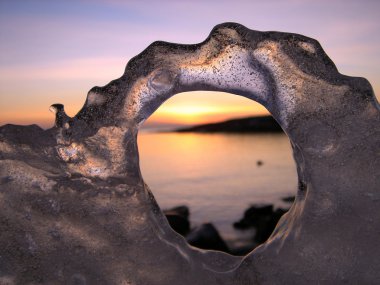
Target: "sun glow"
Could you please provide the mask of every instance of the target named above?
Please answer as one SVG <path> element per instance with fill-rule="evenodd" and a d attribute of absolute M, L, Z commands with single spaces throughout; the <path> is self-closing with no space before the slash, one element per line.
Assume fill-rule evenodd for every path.
<path fill-rule="evenodd" d="M 176 124 L 191 125 L 214 122 L 221 121 L 231 118 L 252 116 L 256 115 L 267 114 L 268 112 L 264 107 L 253 101 L 239 96 L 221 92 L 212 92 L 201 91 L 197 92 L 192 92 L 177 94 L 162 105 L 148 120 L 146 124 Z"/>
<path fill-rule="evenodd" d="M 188 105 L 190 106 L 164 106 L 160 112 L 163 114 L 181 115 L 184 116 L 196 116 L 215 113 L 218 113 L 222 111 L 222 107 L 212 106 L 192 105 Z"/>

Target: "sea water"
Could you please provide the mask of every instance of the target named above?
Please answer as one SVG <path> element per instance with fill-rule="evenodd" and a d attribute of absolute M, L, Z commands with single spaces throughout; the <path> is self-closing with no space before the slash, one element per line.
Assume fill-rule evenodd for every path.
<path fill-rule="evenodd" d="M 190 209 L 190 219 L 192 228 L 205 222 L 212 222 L 217 228 L 225 240 L 229 243 L 242 239 L 248 233 L 233 229 L 233 223 L 241 218 L 244 212 L 252 204 L 272 204 L 276 207 L 289 208 L 290 204 L 282 202 L 281 198 L 296 194 L 297 178 L 295 166 L 288 137 L 283 134 L 229 134 L 165 133 L 141 132 L 138 138 L 141 171 L 145 181 L 150 187 L 161 208 L 166 209 L 181 205 L 187 205 Z"/>

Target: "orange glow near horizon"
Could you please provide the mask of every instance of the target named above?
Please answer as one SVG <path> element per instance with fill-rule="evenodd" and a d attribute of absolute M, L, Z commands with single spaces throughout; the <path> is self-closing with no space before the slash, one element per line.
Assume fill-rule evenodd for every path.
<path fill-rule="evenodd" d="M 256 102 L 240 96 L 222 92 L 196 91 L 176 94 L 164 103 L 148 118 L 143 127 L 152 128 L 171 125 L 185 125 L 189 126 L 194 125 L 218 122 L 230 119 L 237 118 L 266 115 L 270 114 L 265 107 Z M 48 111 L 48 106 L 35 105 L 33 112 L 30 112 L 30 105 L 21 105 L 18 109 L 14 110 L 7 108 L 1 108 L 0 125 L 7 124 L 13 124 L 24 125 L 37 124 L 44 128 L 51 128 L 54 124 L 54 114 Z M 82 106 L 81 102 L 85 102 L 85 94 L 79 96 L 79 92 L 74 94 L 69 100 L 66 98 L 67 104 L 65 104 L 65 109 L 69 116 L 75 116 Z"/>
<path fill-rule="evenodd" d="M 175 124 L 193 125 L 196 124 L 209 123 L 218 121 L 222 121 L 230 118 L 250 116 L 265 114 L 268 112 L 254 112 L 254 108 L 250 109 L 243 106 L 241 108 L 237 107 L 231 107 L 231 108 L 220 106 L 217 107 L 213 106 L 203 106 L 191 105 L 193 106 L 188 106 L 168 107 L 164 106 L 156 111 L 147 121 L 147 123 Z"/>
<path fill-rule="evenodd" d="M 168 100 L 157 109 L 148 119 L 144 124 L 145 127 L 164 125 L 192 125 L 216 122 L 234 118 L 264 115 L 269 113 L 263 106 L 253 101 L 243 97 L 221 92 L 197 91 L 199 92 L 189 92 L 177 94 Z M 26 125 L 33 124 L 37 124 L 44 128 L 52 127 L 54 123 L 54 114 L 48 111 L 48 108 L 43 108 L 39 105 L 38 112 L 28 113 L 27 108 L 20 108 L 17 110 L 8 110 L 4 112 L 0 119 L 0 124 L 4 124 L 8 123 Z M 76 112 L 80 109 L 78 102 L 74 105 L 78 110 L 73 110 L 73 104 L 65 105 L 65 108 L 70 116 L 74 116 Z M 78 97 L 78 101 L 84 99 Z"/>
<path fill-rule="evenodd" d="M 253 101 L 243 97 L 234 95 L 228 93 L 220 92 L 199 91 L 197 92 L 190 92 L 177 94 L 166 102 L 155 112 L 151 115 L 145 124 L 168 124 L 191 125 L 201 124 L 215 122 L 233 118 L 260 115 L 264 115 L 269 113 L 263 106 Z"/>

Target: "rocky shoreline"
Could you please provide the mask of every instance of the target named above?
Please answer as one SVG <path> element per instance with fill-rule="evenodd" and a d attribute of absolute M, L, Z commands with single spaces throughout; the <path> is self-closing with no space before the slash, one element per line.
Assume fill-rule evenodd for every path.
<path fill-rule="evenodd" d="M 256 247 L 264 242 L 269 238 L 281 216 L 287 212 L 290 208 L 274 208 L 273 204 L 258 205 L 254 204 L 247 208 L 244 212 L 241 219 L 233 223 L 233 227 L 238 231 L 249 231 L 253 234 L 246 243 L 235 246 L 228 246 L 226 242 L 222 237 L 215 226 L 210 222 L 193 227 L 191 226 L 190 217 L 190 210 L 187 206 L 183 205 L 168 209 L 163 211 L 172 229 L 184 237 L 190 245 L 203 249 L 221 251 L 235 255 L 246 255 Z M 290 203 L 294 202 L 294 196 L 281 198 L 283 202 Z"/>

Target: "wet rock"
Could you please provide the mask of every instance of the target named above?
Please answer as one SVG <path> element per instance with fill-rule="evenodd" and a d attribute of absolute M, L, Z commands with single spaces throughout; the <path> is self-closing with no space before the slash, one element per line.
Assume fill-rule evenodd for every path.
<path fill-rule="evenodd" d="M 259 206 L 252 206 L 247 209 L 244 213 L 244 214 L 243 218 L 239 221 L 234 223 L 233 226 L 237 229 L 246 229 L 250 227 L 253 227 L 258 225 L 260 219 L 264 217 L 268 217 L 272 215 L 273 213 L 273 205 L 263 205 Z"/>
<path fill-rule="evenodd" d="M 189 211 L 189 210 L 187 206 L 179 206 L 174 208 L 166 210 L 163 211 L 172 229 L 183 236 L 187 235 L 188 234 L 190 230 Z"/>
<path fill-rule="evenodd" d="M 283 202 L 289 203 L 293 203 L 295 199 L 295 196 L 287 196 L 289 197 L 285 197 L 281 199 Z"/>
<path fill-rule="evenodd" d="M 177 215 L 183 217 L 185 219 L 189 219 L 190 213 L 190 211 L 188 207 L 184 205 L 181 205 L 176 207 L 164 210 L 163 211 L 164 214 L 167 215 L 171 214 L 172 215 Z"/>
<path fill-rule="evenodd" d="M 196 228 L 187 236 L 187 240 L 190 245 L 203 249 L 223 251 L 224 252 L 230 252 L 229 248 L 224 241 L 215 227 L 212 223 L 206 223 Z"/>
<path fill-rule="evenodd" d="M 248 254 L 254 250 L 258 245 L 257 243 L 253 242 L 250 243 L 243 246 L 236 247 L 231 247 L 230 250 L 230 254 L 238 256 L 244 256 Z"/>
<path fill-rule="evenodd" d="M 234 228 L 241 230 L 244 230 L 250 228 L 255 228 L 256 232 L 254 236 L 254 241 L 257 243 L 261 243 L 266 241 L 272 233 L 277 223 L 283 214 L 288 211 L 280 208 L 273 210 L 273 205 L 253 205 L 245 211 L 242 219 L 237 222 L 233 224 Z"/>

